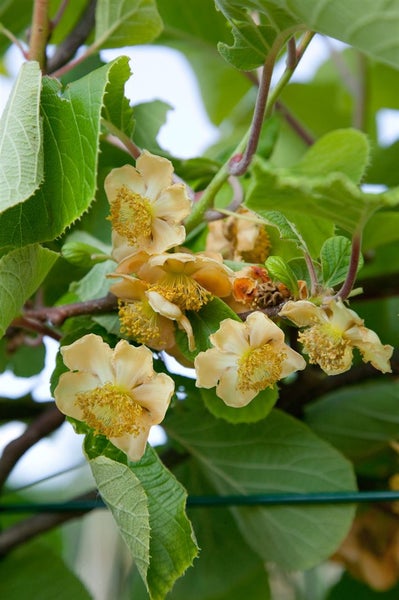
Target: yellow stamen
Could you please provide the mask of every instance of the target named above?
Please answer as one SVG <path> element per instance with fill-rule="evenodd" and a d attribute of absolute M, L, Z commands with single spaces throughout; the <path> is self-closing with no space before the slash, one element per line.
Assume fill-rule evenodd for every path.
<path fill-rule="evenodd" d="M 157 284 L 150 288 L 151 291 L 156 291 L 166 299 L 176 305 L 182 310 L 186 310 L 199 311 L 212 297 L 211 293 L 204 288 L 191 277 L 183 273 L 169 273 Z"/>
<path fill-rule="evenodd" d="M 151 239 L 152 235 L 152 214 L 151 205 L 148 199 L 137 193 L 131 191 L 126 186 L 122 186 L 118 191 L 116 197 L 111 203 L 109 220 L 111 221 L 113 229 L 123 237 L 125 237 L 132 246 L 136 245 Z"/>
<path fill-rule="evenodd" d="M 106 383 L 105 385 L 89 391 L 78 393 L 75 398 L 75 402 L 83 410 L 84 421 L 98 433 L 102 434 L 109 438 L 114 437 L 120 437 L 126 434 L 137 436 L 140 432 L 141 428 L 139 424 L 140 420 L 145 409 L 139 404 L 134 399 L 128 392 L 111 383 Z"/>
<path fill-rule="evenodd" d="M 317 324 L 299 333 L 298 340 L 304 345 L 304 350 L 309 356 L 309 362 L 312 364 L 318 364 L 325 372 L 341 370 L 346 368 L 347 360 L 347 354 L 351 344 L 342 337 L 342 332 L 333 327 L 329 324 Z"/>
<path fill-rule="evenodd" d="M 128 302 L 119 301 L 119 317 L 121 325 L 121 332 L 129 337 L 134 339 L 138 342 L 153 348 L 160 349 L 166 345 L 166 341 L 162 337 L 159 321 L 160 317 L 151 307 L 146 300 L 139 300 L 137 301 L 128 303 Z"/>
<path fill-rule="evenodd" d="M 265 344 L 249 351 L 240 358 L 238 369 L 238 389 L 241 391 L 260 391 L 275 384 L 280 378 L 283 362 L 286 357 L 285 353 L 281 351 L 277 352 L 270 344 Z"/>

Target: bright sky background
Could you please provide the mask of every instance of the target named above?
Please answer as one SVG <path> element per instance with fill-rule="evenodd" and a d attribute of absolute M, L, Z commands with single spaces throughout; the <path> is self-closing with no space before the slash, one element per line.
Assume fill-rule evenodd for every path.
<path fill-rule="evenodd" d="M 126 94 L 133 104 L 160 98 L 174 107 L 169 113 L 166 125 L 162 129 L 158 139 L 162 147 L 180 157 L 198 156 L 206 147 L 217 139 L 217 131 L 211 124 L 202 106 L 198 85 L 187 60 L 178 52 L 168 48 L 146 47 L 125 48 L 103 52 L 104 59 L 109 60 L 123 54 L 131 57 L 131 67 L 133 75 L 126 86 Z M 75 434 L 70 424 L 67 423 L 48 439 L 43 441 L 27 453 L 14 470 L 9 480 L 11 485 L 17 487 L 80 463 L 84 463 L 81 450 L 81 438 Z M 33 390 L 34 395 L 37 399 L 48 400 L 50 396 L 48 380 L 54 367 L 54 361 L 57 344 L 51 339 L 48 343 L 49 352 L 45 370 L 40 375 L 27 379 L 18 379 L 7 373 L 0 376 L 0 394 L 16 397 Z M 317 68 L 328 56 L 329 49 L 320 38 L 316 37 L 304 57 L 294 77 L 297 82 L 309 79 Z M 384 144 L 390 144 L 399 137 L 399 111 L 384 110 L 379 117 L 382 125 L 380 141 Z M 6 443 L 22 433 L 26 425 L 16 422 L 0 427 L 0 452 Z M 4 109 L 13 81 L 0 75 L 0 112 Z M 22 61 L 15 47 L 8 53 L 6 65 L 12 75 L 16 74 Z M 285 67 L 282 63 L 280 71 Z"/>

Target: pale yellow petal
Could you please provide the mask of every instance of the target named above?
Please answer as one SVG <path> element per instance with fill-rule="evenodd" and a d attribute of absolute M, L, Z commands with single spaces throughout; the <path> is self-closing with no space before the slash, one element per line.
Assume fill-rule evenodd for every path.
<path fill-rule="evenodd" d="M 126 186 L 131 190 L 143 196 L 145 195 L 145 187 L 143 178 L 132 165 L 125 165 L 121 167 L 113 169 L 106 177 L 104 183 L 106 194 L 110 203 L 114 200 L 118 192 L 122 186 Z"/>
<path fill-rule="evenodd" d="M 221 374 L 219 383 L 216 388 L 216 395 L 222 399 L 227 406 L 238 408 L 245 406 L 253 400 L 259 392 L 254 390 L 239 390 L 238 388 L 237 369 L 231 368 L 226 370 Z"/>
<path fill-rule="evenodd" d="M 136 347 L 130 344 L 125 340 L 120 340 L 115 347 L 113 361 L 117 384 L 122 386 L 129 390 L 133 390 L 137 386 L 150 379 L 154 375 L 153 364 L 153 359 L 152 352 L 144 346 Z"/>
<path fill-rule="evenodd" d="M 126 274 L 130 274 L 134 273 L 137 274 L 148 261 L 150 256 L 147 252 L 142 251 L 134 253 L 130 252 L 130 254 L 126 255 L 120 262 L 116 270 L 116 273 Z"/>
<path fill-rule="evenodd" d="M 228 296 L 231 292 L 232 288 L 231 278 L 232 274 L 228 269 L 216 262 L 212 263 L 208 263 L 194 273 L 193 278 L 203 287 L 214 295 L 221 298 Z"/>
<path fill-rule="evenodd" d="M 85 371 L 96 375 L 101 382 L 106 383 L 114 380 L 114 375 L 111 364 L 112 356 L 112 351 L 108 344 L 106 344 L 100 336 L 93 334 L 87 334 L 70 345 L 61 347 L 61 352 L 65 365 L 72 370 L 76 370 Z"/>
<path fill-rule="evenodd" d="M 285 345 L 283 350 L 286 355 L 286 357 L 281 366 L 281 372 L 280 379 L 284 378 L 296 371 L 302 370 L 306 368 L 306 362 L 303 356 L 298 353 L 289 347 L 290 346 Z"/>
<path fill-rule="evenodd" d="M 249 334 L 249 345 L 254 348 L 256 348 L 268 343 L 272 342 L 283 345 L 284 343 L 284 333 L 270 318 L 260 311 L 257 311 L 250 314 L 246 320 L 246 324 Z"/>
<path fill-rule="evenodd" d="M 211 343 L 221 350 L 240 356 L 249 349 L 249 338 L 248 331 L 245 324 L 228 318 L 221 321 L 219 329 L 210 336 Z"/>
<path fill-rule="evenodd" d="M 321 320 L 325 320 L 326 318 L 321 308 L 311 302 L 304 300 L 300 300 L 298 301 L 290 301 L 286 302 L 280 311 L 279 316 L 288 318 L 296 325 L 300 327 L 307 326 Z"/>
<path fill-rule="evenodd" d="M 110 440 L 114 445 L 127 455 L 128 458 L 133 462 L 139 461 L 145 453 L 146 445 L 149 435 L 150 429 L 149 427 L 141 430 L 138 435 L 125 434 L 124 436 L 118 437 L 111 437 Z"/>
<path fill-rule="evenodd" d="M 187 195 L 185 184 L 175 184 L 166 188 L 165 188 L 153 202 L 154 216 L 176 223 L 182 222 L 188 215 L 191 209 L 191 202 Z"/>
<path fill-rule="evenodd" d="M 146 294 L 149 303 L 152 309 L 156 312 L 169 319 L 175 320 L 179 320 L 183 315 L 181 309 L 175 304 L 165 299 L 162 295 L 157 292 L 153 291 L 147 291 Z"/>
<path fill-rule="evenodd" d="M 121 298 L 125 300 L 141 300 L 145 297 L 145 292 L 148 286 L 144 281 L 128 275 L 116 273 L 107 275 L 111 278 L 122 278 L 122 280 L 115 283 L 110 286 L 110 292 L 118 298 Z"/>
<path fill-rule="evenodd" d="M 174 383 L 173 379 L 164 373 L 160 373 L 155 375 L 151 380 L 135 388 L 133 394 L 136 401 L 144 408 L 148 411 L 148 418 L 151 422 L 151 424 L 159 424 L 164 418 L 172 396 L 174 392 Z"/>
<path fill-rule="evenodd" d="M 215 387 L 220 379 L 223 371 L 232 368 L 237 369 L 237 355 L 230 353 L 225 353 L 221 352 L 216 348 L 211 348 L 204 352 L 200 352 L 196 357 L 194 361 L 194 366 L 197 375 L 196 386 L 207 388 Z"/>
<path fill-rule="evenodd" d="M 144 180 L 146 188 L 145 194 L 147 198 L 153 199 L 157 198 L 158 194 L 166 187 L 172 183 L 173 166 L 170 161 L 162 157 L 152 154 L 145 149 L 138 158 L 136 162 L 136 168 L 141 174 Z"/>
<path fill-rule="evenodd" d="M 354 346 L 358 348 L 363 358 L 364 362 L 369 362 L 377 369 L 383 373 L 392 372 L 390 363 L 390 359 L 393 353 L 393 347 L 389 345 L 383 345 L 375 332 L 365 327 L 355 326 L 345 332 L 345 338 L 349 340 Z"/>
<path fill-rule="evenodd" d="M 77 394 L 95 389 L 101 386 L 101 383 L 96 376 L 86 372 L 68 372 L 61 374 L 58 384 L 54 391 L 55 402 L 59 410 L 64 414 L 79 420 L 83 420 L 83 412 L 75 402 L 76 393 Z"/>
<path fill-rule="evenodd" d="M 160 219 L 156 218 L 153 220 L 152 227 L 153 239 L 151 244 L 146 249 L 149 253 L 154 254 L 162 253 L 170 249 L 183 243 L 186 236 L 186 232 L 183 225 L 178 225 L 172 224 Z"/>

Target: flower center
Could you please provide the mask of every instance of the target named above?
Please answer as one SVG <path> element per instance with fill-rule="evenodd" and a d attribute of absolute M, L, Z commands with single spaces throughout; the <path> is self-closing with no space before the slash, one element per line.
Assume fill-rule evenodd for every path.
<path fill-rule="evenodd" d="M 110 219 L 113 229 L 120 235 L 128 240 L 129 244 L 134 246 L 139 244 L 152 238 L 152 214 L 151 205 L 148 199 L 137 193 L 131 191 L 126 186 L 122 186 L 118 191 L 116 197 L 111 204 L 109 221 Z"/>
<path fill-rule="evenodd" d="M 134 339 L 138 342 L 158 350 L 165 349 L 167 345 L 167 341 L 162 334 L 161 321 L 165 319 L 156 313 L 151 307 L 147 300 L 140 300 L 133 302 L 127 302 L 119 301 L 119 317 L 121 325 L 120 329 L 122 333 Z"/>
<path fill-rule="evenodd" d="M 183 273 L 169 273 L 149 290 L 156 291 L 166 299 L 176 305 L 182 310 L 186 310 L 199 311 L 211 298 L 211 293 L 204 288 L 191 277 Z"/>
<path fill-rule="evenodd" d="M 238 389 L 241 391 L 254 391 L 258 392 L 266 388 L 274 385 L 280 378 L 282 370 L 282 364 L 287 355 L 284 352 L 275 350 L 271 344 L 265 344 L 257 348 L 251 349 L 240 358 L 238 365 Z"/>
<path fill-rule="evenodd" d="M 75 401 L 82 410 L 85 422 L 94 429 L 96 433 L 100 433 L 109 438 L 116 437 L 120 437 L 126 434 L 130 434 L 136 436 L 140 433 L 141 428 L 139 424 L 140 420 L 145 409 L 139 404 L 134 399 L 131 395 L 119 387 L 111 383 L 106 383 L 104 386 L 76 394 Z"/>
<path fill-rule="evenodd" d="M 314 325 L 299 333 L 298 340 L 304 345 L 304 350 L 309 356 L 309 362 L 312 364 L 319 364 L 322 369 L 327 372 L 335 372 L 347 369 L 348 354 L 351 354 L 351 347 L 349 342 L 343 338 L 341 331 L 327 323 Z"/>

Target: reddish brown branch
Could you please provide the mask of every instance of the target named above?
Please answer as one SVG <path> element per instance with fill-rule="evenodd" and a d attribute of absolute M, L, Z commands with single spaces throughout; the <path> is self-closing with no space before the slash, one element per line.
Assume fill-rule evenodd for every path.
<path fill-rule="evenodd" d="M 97 299 L 63 305 L 52 307 L 45 307 L 37 309 L 31 309 L 24 311 L 23 319 L 33 319 L 37 321 L 48 322 L 54 325 L 59 326 L 63 324 L 66 319 L 75 316 L 91 314 L 98 314 L 111 312 L 117 309 L 117 298 L 112 294 L 108 294 L 107 296 Z"/>

